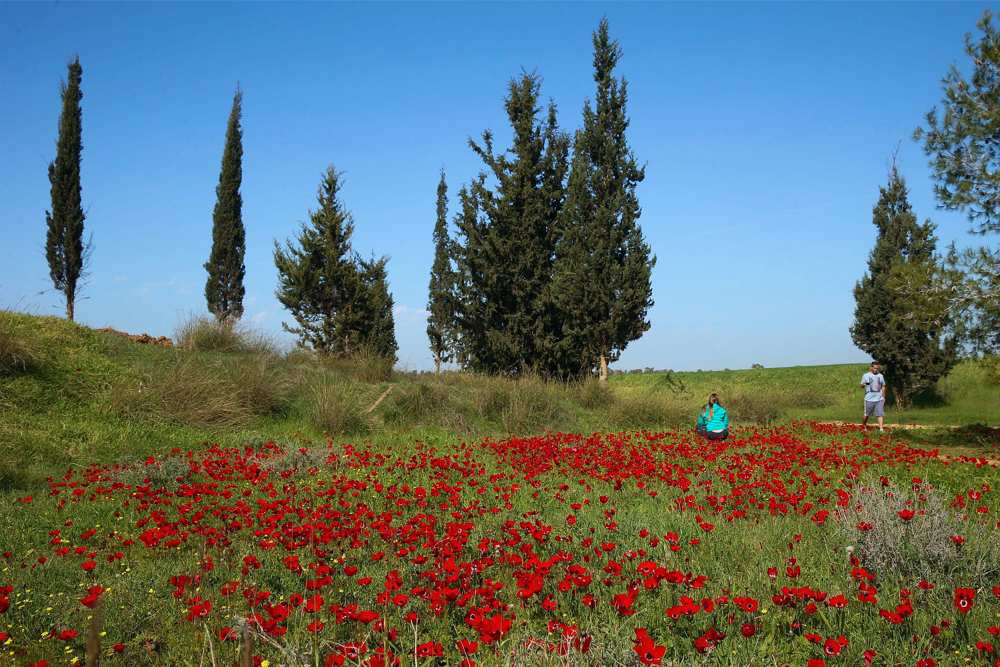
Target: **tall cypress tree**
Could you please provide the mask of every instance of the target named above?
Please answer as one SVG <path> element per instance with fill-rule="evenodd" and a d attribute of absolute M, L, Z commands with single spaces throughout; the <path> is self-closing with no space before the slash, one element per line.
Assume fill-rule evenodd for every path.
<path fill-rule="evenodd" d="M 652 305 L 651 271 L 656 262 L 637 222 L 641 212 L 635 188 L 645 177 L 644 168 L 638 166 L 625 137 L 629 123 L 626 111 L 627 81 L 614 78 L 614 70 L 622 56 L 619 44 L 609 38 L 608 23 L 604 18 L 593 36 L 596 107 L 586 101 L 583 112 L 583 128 L 575 135 L 573 160 L 560 225 L 562 232 L 557 244 L 552 291 L 563 327 L 561 339 L 565 358 L 582 373 L 598 367 L 600 379 L 606 381 L 608 364 L 616 360 L 627 345 L 648 330 L 647 312 Z"/>
<path fill-rule="evenodd" d="M 481 144 L 470 139 L 470 147 L 481 158 L 497 185 L 490 186 L 484 171 L 459 193 L 463 208 L 456 220 L 460 239 L 455 255 L 461 294 L 456 306 L 463 362 L 474 370 L 513 375 L 527 371 L 552 372 L 549 368 L 553 321 L 549 305 L 551 272 L 556 236 L 557 213 L 562 201 L 569 139 L 557 129 L 555 105 L 550 103 L 545 125 L 538 121 L 539 80 L 536 75 L 526 74 L 510 82 L 505 105 L 514 138 L 510 150 L 497 155 L 490 130 L 483 133 Z"/>
<path fill-rule="evenodd" d="M 359 329 L 364 320 L 364 308 L 357 305 L 363 290 L 357 266 L 353 260 L 350 242 L 354 227 L 352 217 L 339 199 L 340 178 L 334 167 L 329 166 L 318 189 L 318 209 L 309 213 L 310 222 L 302 225 L 295 243 L 288 241 L 284 247 L 275 241 L 274 258 L 278 272 L 279 286 L 276 292 L 277 298 L 291 313 L 296 322 L 296 327 L 283 323 L 285 330 L 297 336 L 301 344 L 323 353 L 350 354 L 356 350 Z"/>
<path fill-rule="evenodd" d="M 377 259 L 359 260 L 359 268 L 363 292 L 364 320 L 358 332 L 361 346 L 365 346 L 377 355 L 395 360 L 398 346 L 394 330 L 393 299 L 389 291 L 386 267 L 388 259 L 384 257 Z"/>
<path fill-rule="evenodd" d="M 906 273 L 928 274 L 936 264 L 934 227 L 929 221 L 918 223 L 909 202 L 905 183 L 894 164 L 890 171 L 888 184 L 880 189 L 880 196 L 873 210 L 873 223 L 879 232 L 868 261 L 868 273 L 855 285 L 854 294 L 856 302 L 855 320 L 850 330 L 854 343 L 884 365 L 889 390 L 898 406 L 907 407 L 914 393 L 931 386 L 954 365 L 956 357 L 954 341 L 945 338 L 946 320 L 929 321 L 912 310 L 912 305 L 893 288 L 893 278 Z"/>
<path fill-rule="evenodd" d="M 62 107 L 60 118 L 55 160 L 49 164 L 48 175 L 50 182 L 51 210 L 46 211 L 46 257 L 54 288 L 63 293 L 66 303 L 66 315 L 69 320 L 74 320 L 78 282 L 84 270 L 87 257 L 87 247 L 83 241 L 85 215 L 82 208 L 81 186 L 82 125 L 81 91 L 82 69 L 78 57 L 68 65 L 68 78 L 61 88 Z"/>
<path fill-rule="evenodd" d="M 436 374 L 440 374 L 441 364 L 452 360 L 452 330 L 454 321 L 453 302 L 454 278 L 451 262 L 450 241 L 447 225 L 447 183 L 443 169 L 437 188 L 436 219 L 433 234 L 435 253 L 430 275 L 427 326 L 427 333 L 431 351 L 434 357 Z"/>
<path fill-rule="evenodd" d="M 243 282 L 245 274 L 244 256 L 246 247 L 245 230 L 242 218 L 242 198 L 240 192 L 242 177 L 242 158 L 243 154 L 241 121 L 242 107 L 242 91 L 237 87 L 227 125 L 226 138 L 218 184 L 216 189 L 217 199 L 213 213 L 213 241 L 210 256 L 204 267 L 208 273 L 205 290 L 208 309 L 219 321 L 232 322 L 239 319 L 243 313 L 243 300 L 245 293 Z"/>

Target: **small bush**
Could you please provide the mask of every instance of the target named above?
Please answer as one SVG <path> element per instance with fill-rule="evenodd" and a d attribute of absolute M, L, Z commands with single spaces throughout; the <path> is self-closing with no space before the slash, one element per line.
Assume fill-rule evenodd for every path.
<path fill-rule="evenodd" d="M 37 367 L 41 358 L 40 351 L 25 334 L 24 327 L 17 327 L 12 319 L 0 316 L 0 375 L 5 375 L 25 372 Z"/>
<path fill-rule="evenodd" d="M 179 457 L 174 456 L 156 460 L 152 463 L 147 463 L 143 460 L 123 462 L 115 476 L 118 481 L 131 486 L 143 485 L 147 484 L 154 488 L 174 488 L 177 484 L 190 476 L 191 472 L 190 466 L 186 460 Z"/>
<path fill-rule="evenodd" d="M 323 448 L 311 448 L 288 446 L 283 454 L 270 460 L 265 467 L 270 471 L 283 479 L 304 477 L 309 475 L 311 470 L 316 470 L 330 466 L 330 451 Z"/>
<path fill-rule="evenodd" d="M 192 316 L 180 325 L 175 335 L 176 346 L 187 350 L 207 352 L 246 353 L 266 355 L 276 355 L 279 349 L 275 341 L 267 335 L 246 325 L 223 322 L 204 316 Z"/>
<path fill-rule="evenodd" d="M 847 543 L 861 561 L 862 565 L 881 577 L 912 581 L 922 578 L 937 582 L 949 579 L 952 572 L 966 559 L 966 553 L 952 541 L 951 537 L 968 532 L 960 520 L 946 505 L 938 493 L 923 484 L 908 491 L 890 483 L 884 487 L 878 482 L 859 485 L 852 501 L 858 512 L 843 511 L 838 514 L 838 526 Z M 905 520 L 898 515 L 901 510 L 911 510 L 915 512 L 911 519 Z"/>
<path fill-rule="evenodd" d="M 349 383 L 333 382 L 330 378 L 320 378 L 307 388 L 307 399 L 309 418 L 313 425 L 328 435 L 363 434 L 369 431 L 369 424 L 357 393 Z"/>
<path fill-rule="evenodd" d="M 219 428 L 243 426 L 256 417 L 274 414 L 284 407 L 288 399 L 288 384 L 282 376 L 275 360 L 269 357 L 249 356 L 241 359 L 208 361 L 196 356 L 181 355 L 172 363 L 159 369 L 137 382 L 133 380 L 113 389 L 111 399 L 113 409 L 127 416 L 149 415 L 189 425 Z"/>

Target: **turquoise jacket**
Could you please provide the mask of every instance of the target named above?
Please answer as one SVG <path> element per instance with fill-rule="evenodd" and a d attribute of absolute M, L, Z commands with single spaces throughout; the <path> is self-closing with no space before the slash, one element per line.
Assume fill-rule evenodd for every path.
<path fill-rule="evenodd" d="M 715 404 L 712 418 L 709 418 L 707 406 L 699 416 L 697 423 L 698 427 L 703 427 L 708 431 L 720 431 L 728 428 L 729 422 L 727 411 L 721 405 Z"/>

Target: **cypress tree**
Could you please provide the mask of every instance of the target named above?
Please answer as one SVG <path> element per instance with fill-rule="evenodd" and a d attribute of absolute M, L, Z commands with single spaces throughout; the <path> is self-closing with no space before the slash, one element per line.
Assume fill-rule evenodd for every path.
<path fill-rule="evenodd" d="M 930 320 L 913 311 L 912 303 L 903 297 L 893 285 L 897 278 L 908 274 L 931 275 L 938 262 L 935 252 L 936 242 L 933 225 L 928 221 L 918 223 L 909 202 L 905 183 L 894 164 L 890 171 L 888 184 L 880 189 L 880 196 L 873 210 L 873 223 L 879 232 L 868 261 L 868 271 L 856 285 L 854 291 L 856 303 L 855 320 L 850 330 L 854 343 L 884 366 L 889 391 L 898 407 L 907 407 L 914 393 L 931 386 L 954 365 L 956 357 L 954 341 L 944 337 L 948 322 L 938 318 Z"/>
<path fill-rule="evenodd" d="M 454 320 L 453 303 L 454 277 L 451 264 L 450 241 L 447 226 L 447 185 L 445 175 L 442 170 L 437 190 L 436 219 L 433 234 L 435 253 L 430 275 L 428 308 L 427 333 L 431 351 L 434 357 L 436 374 L 440 374 L 441 364 L 452 360 L 452 329 Z"/>
<path fill-rule="evenodd" d="M 470 139 L 469 145 L 481 159 L 497 184 L 491 188 L 484 171 L 459 193 L 463 208 L 456 220 L 460 239 L 455 254 L 460 294 L 456 307 L 463 362 L 474 370 L 512 375 L 535 370 L 549 375 L 554 322 L 550 306 L 550 282 L 557 228 L 557 213 L 562 201 L 569 139 L 557 129 L 555 105 L 550 103 L 545 124 L 538 122 L 539 79 L 531 73 L 510 82 L 505 107 L 513 132 L 513 144 L 507 152 L 496 154 L 491 131 L 484 131 L 481 144 Z"/>
<path fill-rule="evenodd" d="M 358 332 L 360 346 L 366 347 L 377 356 L 389 358 L 395 361 L 398 348 L 394 330 L 393 306 L 394 302 L 388 288 L 386 266 L 388 261 L 386 257 L 369 260 L 358 260 L 362 287 L 362 293 L 365 316 L 361 327 Z"/>
<path fill-rule="evenodd" d="M 241 120 L 242 106 L 242 91 L 237 87 L 227 125 L 226 137 L 218 185 L 216 189 L 217 199 L 213 213 L 213 241 L 210 256 L 204 267 L 208 273 L 205 289 L 208 310 L 220 321 L 233 322 L 243 315 L 244 282 L 245 230 L 242 218 L 242 200 L 240 192 L 242 177 L 242 157 L 243 153 Z"/>
<path fill-rule="evenodd" d="M 557 244 L 552 292 L 561 316 L 563 357 L 582 374 L 598 368 L 601 381 L 607 381 L 608 364 L 616 360 L 630 342 L 639 338 L 650 327 L 646 317 L 652 301 L 651 271 L 656 262 L 637 222 L 641 212 L 635 188 L 645 177 L 644 168 L 639 167 L 625 137 L 629 122 L 626 112 L 627 82 L 613 75 L 622 54 L 618 43 L 609 38 L 607 19 L 603 19 L 593 36 L 596 107 L 586 101 L 583 112 L 583 127 L 574 138 L 574 155 L 560 224 L 561 234 Z"/>
<path fill-rule="evenodd" d="M 310 347 L 322 353 L 337 354 L 350 354 L 355 351 L 365 308 L 359 306 L 359 296 L 362 292 L 361 278 L 352 257 L 350 242 L 354 227 L 352 216 L 338 199 L 340 176 L 331 165 L 327 170 L 318 189 L 318 209 L 309 213 L 309 222 L 302 225 L 295 243 L 288 241 L 284 247 L 275 241 L 274 258 L 278 272 L 279 286 L 276 292 L 277 298 L 291 313 L 296 322 L 294 327 L 283 322 L 284 329 L 297 336 L 301 345 Z"/>
<path fill-rule="evenodd" d="M 82 207 L 81 186 L 82 125 L 81 91 L 82 69 L 78 57 L 68 65 L 68 78 L 61 88 L 62 107 L 60 118 L 55 160 L 49 164 L 48 175 L 50 182 L 51 210 L 46 211 L 46 257 L 54 288 L 63 293 L 66 303 L 66 315 L 69 320 L 74 320 L 78 282 L 84 271 L 89 247 L 82 242 L 85 216 Z"/>

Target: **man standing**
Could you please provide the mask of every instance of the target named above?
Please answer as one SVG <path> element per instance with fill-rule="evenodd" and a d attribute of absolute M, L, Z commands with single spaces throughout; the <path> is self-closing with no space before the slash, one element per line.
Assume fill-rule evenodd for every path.
<path fill-rule="evenodd" d="M 880 432 L 884 432 L 884 408 L 886 389 L 885 379 L 881 373 L 879 363 L 872 361 L 869 371 L 864 374 L 861 381 L 861 385 L 865 390 L 865 399 L 864 418 L 862 424 L 866 431 L 869 418 L 874 415 L 878 418 L 878 424 Z"/>

